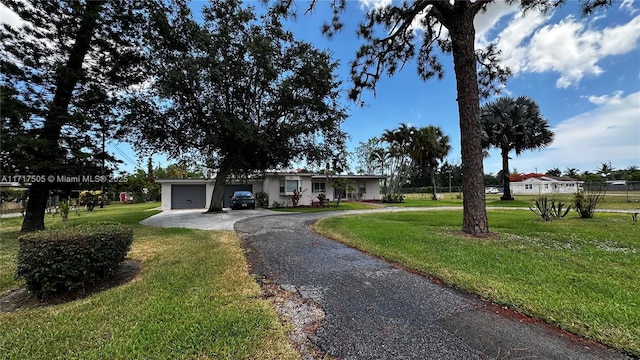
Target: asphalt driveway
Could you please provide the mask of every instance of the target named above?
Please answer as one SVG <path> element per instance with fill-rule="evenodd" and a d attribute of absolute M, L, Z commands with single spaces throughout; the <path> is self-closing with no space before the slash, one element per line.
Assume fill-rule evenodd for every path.
<path fill-rule="evenodd" d="M 206 214 L 201 210 L 169 210 L 144 220 L 142 224 L 154 226 L 191 228 L 213 230 L 235 230 L 243 237 L 251 273 L 264 281 L 276 284 L 319 306 L 325 315 L 318 329 L 306 333 L 313 346 L 329 356 L 344 359 L 592 359 L 629 359 L 629 357 L 591 341 L 586 341 L 542 323 L 519 315 L 448 286 L 437 284 L 424 277 L 407 271 L 312 232 L 308 227 L 320 217 L 366 212 L 360 211 L 302 214 L 280 213 L 262 209 L 252 210 L 228 211 L 224 213 Z M 406 211 L 419 209 L 396 209 L 371 210 L 374 211 Z"/>
<path fill-rule="evenodd" d="M 325 314 L 324 322 L 309 338 L 316 348 L 330 356 L 345 359 L 563 359 L 629 359 L 624 355 L 593 342 L 585 341 L 547 325 L 516 314 L 450 287 L 439 284 L 311 232 L 308 227 L 319 218 L 337 214 L 317 213 L 313 214 L 288 214 L 249 218 L 236 223 L 235 229 L 243 236 L 251 273 L 299 294 L 303 299 L 311 300 L 320 306 Z"/>

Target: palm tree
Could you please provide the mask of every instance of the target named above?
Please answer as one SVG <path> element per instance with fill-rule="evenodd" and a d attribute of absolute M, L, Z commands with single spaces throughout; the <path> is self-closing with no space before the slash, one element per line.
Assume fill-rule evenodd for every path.
<path fill-rule="evenodd" d="M 567 168 L 564 175 L 571 178 L 575 179 L 579 179 L 580 177 L 579 170 L 575 168 Z"/>
<path fill-rule="evenodd" d="M 410 156 L 412 160 L 412 166 L 414 170 L 420 173 L 428 172 L 430 179 L 432 190 L 432 200 L 437 200 L 436 183 L 435 174 L 439 164 L 447 155 L 451 148 L 448 136 L 444 135 L 443 131 L 438 127 L 430 125 L 416 130 L 413 135 L 409 151 Z"/>
<path fill-rule="evenodd" d="M 600 174 L 606 178 L 604 179 L 608 179 L 608 175 L 612 173 L 614 170 L 610 162 L 603 162 L 600 167 L 597 171 L 598 174 Z"/>
<path fill-rule="evenodd" d="M 375 149 L 369 154 L 368 161 L 371 163 L 374 170 L 379 169 L 381 175 L 385 176 L 384 181 L 384 188 L 385 194 L 387 190 L 387 186 L 388 166 L 388 161 L 390 154 L 386 149 L 380 147 Z"/>
<path fill-rule="evenodd" d="M 409 126 L 407 124 L 401 123 L 397 129 L 393 130 L 385 130 L 381 138 L 381 140 L 389 144 L 388 150 L 390 163 L 389 166 L 391 186 L 394 194 L 398 192 L 402 184 L 406 179 L 410 163 L 409 151 L 412 137 L 416 131 L 415 127 Z"/>
<path fill-rule="evenodd" d="M 541 149 L 549 145 L 553 140 L 554 133 L 550 130 L 548 121 L 542 117 L 538 104 L 528 96 L 521 96 L 516 99 L 509 97 L 502 97 L 481 107 L 482 138 L 482 148 L 496 148 L 501 149 L 504 191 L 501 200 L 514 200 L 510 193 L 508 162 L 510 152 L 514 150 L 518 157 L 525 150 Z"/>

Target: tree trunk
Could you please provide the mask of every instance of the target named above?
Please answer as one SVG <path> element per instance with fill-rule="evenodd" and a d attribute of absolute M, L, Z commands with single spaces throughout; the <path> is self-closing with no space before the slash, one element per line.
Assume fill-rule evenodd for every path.
<path fill-rule="evenodd" d="M 33 183 L 29 189 L 29 196 L 26 207 L 25 214 L 22 225 L 21 230 L 23 232 L 42 230 L 44 229 L 44 219 L 49 193 L 49 188 L 46 183 Z"/>
<path fill-rule="evenodd" d="M 98 1 L 88 1 L 74 42 L 69 52 L 69 56 L 66 65 L 58 70 L 57 75 L 55 94 L 47 113 L 40 135 L 42 142 L 41 147 L 35 150 L 37 157 L 43 160 L 48 159 L 47 165 L 37 169 L 36 175 L 56 175 L 62 154 L 58 144 L 62 128 L 68 115 L 68 108 L 75 88 L 82 76 L 82 66 L 85 57 L 91 47 L 91 42 L 103 3 Z M 22 224 L 21 231 L 26 232 L 44 229 L 44 215 L 48 198 L 49 184 L 33 183 L 30 188 L 25 217 Z"/>
<path fill-rule="evenodd" d="M 221 167 L 216 176 L 214 187 L 212 194 L 209 208 L 207 212 L 223 212 L 223 204 L 226 180 L 230 172 L 230 170 L 225 166 L 221 166 Z"/>
<path fill-rule="evenodd" d="M 501 154 L 502 156 L 502 178 L 504 189 L 502 197 L 501 195 L 501 200 L 515 200 L 511 195 L 510 186 L 509 174 L 510 174 L 509 170 L 508 159 L 508 151 L 502 150 Z"/>
<path fill-rule="evenodd" d="M 458 98 L 457 99 L 459 108 L 461 137 L 461 151 L 464 177 L 463 186 L 463 222 L 462 231 L 474 235 L 480 235 L 489 233 L 484 193 L 484 182 L 483 155 L 481 143 L 481 130 L 478 82 L 474 44 L 475 32 L 473 21 L 475 15 L 472 6 L 460 7 L 447 18 L 447 24 L 452 40 L 452 50 Z"/>
<path fill-rule="evenodd" d="M 432 200 L 438 200 L 437 195 L 436 186 L 435 169 L 431 168 L 433 169 L 430 169 L 430 175 L 432 190 Z"/>

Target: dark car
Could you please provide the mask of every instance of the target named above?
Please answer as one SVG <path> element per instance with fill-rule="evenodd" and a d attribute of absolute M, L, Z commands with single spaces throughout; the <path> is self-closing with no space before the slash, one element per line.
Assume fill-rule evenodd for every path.
<path fill-rule="evenodd" d="M 231 209 L 237 209 L 248 208 L 255 209 L 256 202 L 252 192 L 248 191 L 235 191 L 232 197 L 231 202 Z"/>

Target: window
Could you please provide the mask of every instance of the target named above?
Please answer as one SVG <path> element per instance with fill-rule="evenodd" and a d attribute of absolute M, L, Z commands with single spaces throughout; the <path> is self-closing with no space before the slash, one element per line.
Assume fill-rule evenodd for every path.
<path fill-rule="evenodd" d="M 315 193 L 326 193 L 325 182 L 313 182 L 312 185 L 312 192 Z"/>
<path fill-rule="evenodd" d="M 357 187 L 359 195 L 360 194 L 365 194 L 366 192 L 366 183 L 364 182 L 358 182 Z"/>
<path fill-rule="evenodd" d="M 280 193 L 293 193 L 294 191 L 299 189 L 299 181 L 297 180 L 280 180 Z"/>
<path fill-rule="evenodd" d="M 549 184 L 544 184 L 544 188 L 547 189 L 549 189 Z"/>
<path fill-rule="evenodd" d="M 525 184 L 525 189 L 532 190 L 533 188 L 533 184 Z"/>

